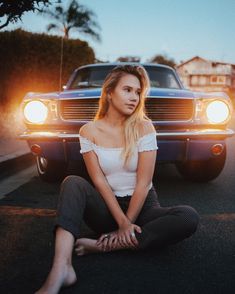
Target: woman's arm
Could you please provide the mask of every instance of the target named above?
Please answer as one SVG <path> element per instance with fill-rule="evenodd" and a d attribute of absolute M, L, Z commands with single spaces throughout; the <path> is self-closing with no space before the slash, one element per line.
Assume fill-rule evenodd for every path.
<path fill-rule="evenodd" d="M 149 190 L 149 186 L 152 180 L 153 175 L 155 166 L 156 158 L 156 151 L 145 151 L 139 153 L 137 172 L 137 182 L 133 195 L 132 195 L 126 215 L 131 222 L 134 224 L 142 208 L 146 198 Z"/>
<path fill-rule="evenodd" d="M 137 177 L 136 186 L 129 205 L 126 215 L 131 222 L 134 224 L 142 208 L 146 198 L 149 190 L 149 186 L 152 181 L 153 176 L 155 167 L 157 151 L 156 150 L 147 151 L 139 152 L 138 156 Z M 147 121 L 142 124 L 140 132 L 141 132 L 141 136 L 154 132 L 155 132 L 155 129 L 151 122 Z"/>

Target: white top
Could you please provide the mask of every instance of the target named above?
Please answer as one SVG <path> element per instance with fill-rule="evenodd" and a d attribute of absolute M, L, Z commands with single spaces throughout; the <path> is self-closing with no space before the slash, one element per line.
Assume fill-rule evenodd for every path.
<path fill-rule="evenodd" d="M 112 190 L 116 196 L 121 197 L 133 194 L 136 184 L 136 175 L 138 160 L 138 152 L 149 151 L 158 149 L 156 136 L 156 132 L 152 132 L 141 137 L 138 139 L 133 155 L 130 160 L 128 165 L 124 168 L 124 159 L 120 157 L 123 147 L 118 148 L 114 148 L 104 147 L 97 145 L 91 141 L 79 135 L 81 148 L 80 153 L 84 153 L 86 152 L 93 151 L 97 154 L 99 164 Z M 148 188 L 150 189 L 152 186 L 152 181 Z"/>

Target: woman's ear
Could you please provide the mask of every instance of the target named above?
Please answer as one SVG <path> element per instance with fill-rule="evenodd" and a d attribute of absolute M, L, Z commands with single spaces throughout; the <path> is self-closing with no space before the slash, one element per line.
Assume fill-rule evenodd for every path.
<path fill-rule="evenodd" d="M 107 95 L 108 101 L 111 101 L 112 100 L 111 93 L 108 93 Z"/>

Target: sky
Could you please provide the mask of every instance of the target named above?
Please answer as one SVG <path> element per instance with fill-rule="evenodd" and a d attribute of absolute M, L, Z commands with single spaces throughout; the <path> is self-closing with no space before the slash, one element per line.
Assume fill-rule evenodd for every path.
<path fill-rule="evenodd" d="M 235 0 L 147 0 L 143 1 L 137 0 L 80 0 L 79 2 L 93 11 L 96 15 L 96 20 L 99 24 L 101 28 L 100 33 L 102 41 L 98 43 L 91 39 L 83 35 L 73 34 L 72 38 L 79 38 L 88 42 L 95 52 L 97 58 L 104 61 L 114 61 L 121 56 L 133 56 L 140 57 L 142 62 L 148 61 L 157 54 L 162 54 L 174 59 L 177 64 L 196 56 L 216 61 L 226 62 L 235 64 Z M 50 23 L 50 19 L 31 13 L 26 13 L 21 22 L 14 25 L 9 26 L 8 29 L 12 29 L 21 28 L 31 32 L 45 33 L 47 25 Z M 61 1 L 66 5 L 69 1 L 65 0 Z"/>

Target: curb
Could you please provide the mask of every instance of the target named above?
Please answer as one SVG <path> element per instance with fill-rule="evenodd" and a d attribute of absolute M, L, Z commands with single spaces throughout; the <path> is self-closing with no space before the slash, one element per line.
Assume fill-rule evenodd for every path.
<path fill-rule="evenodd" d="M 7 155 L 2 158 L 0 158 L 0 173 L 12 172 L 16 172 L 33 164 L 34 164 L 34 157 L 32 153 L 28 152 L 18 152 L 20 153 Z"/>

